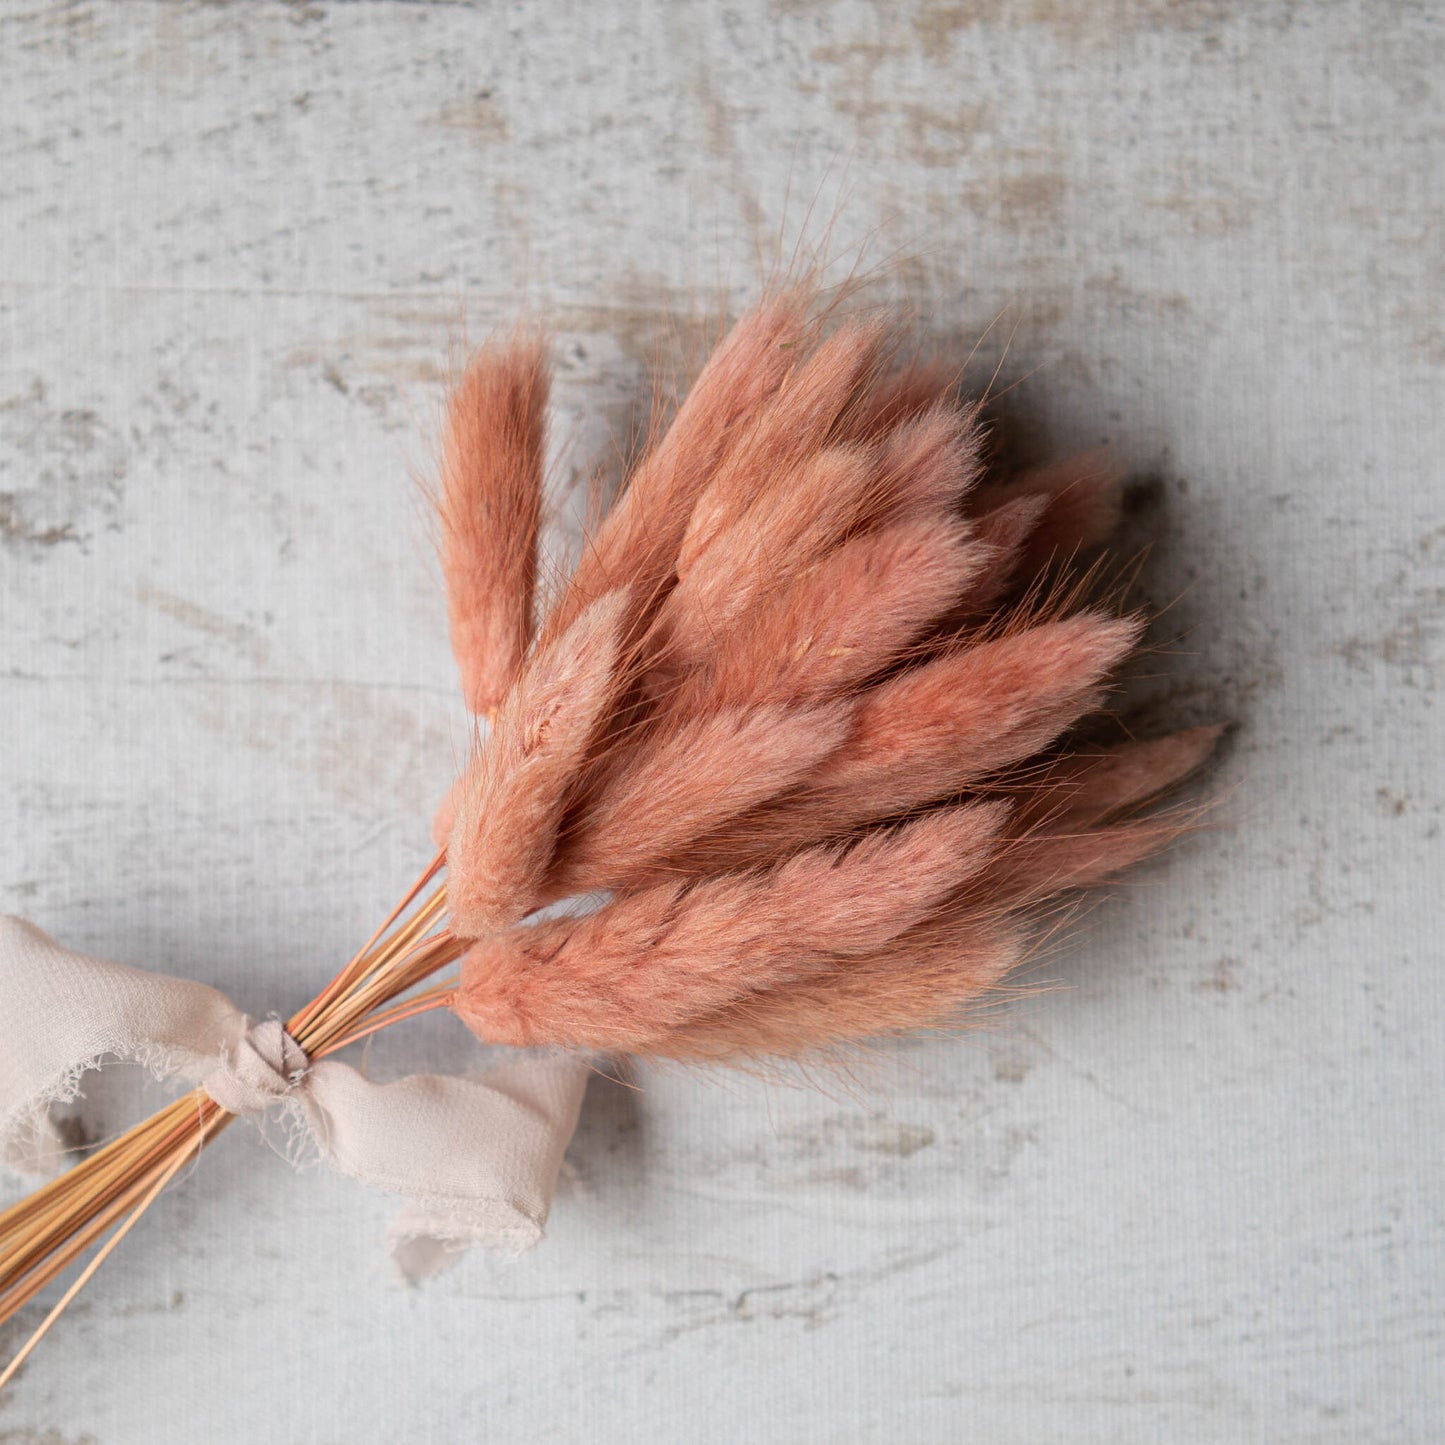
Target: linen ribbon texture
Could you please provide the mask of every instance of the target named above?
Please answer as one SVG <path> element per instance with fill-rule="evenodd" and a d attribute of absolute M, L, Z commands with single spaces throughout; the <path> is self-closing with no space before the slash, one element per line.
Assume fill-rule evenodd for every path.
<path fill-rule="evenodd" d="M 209 986 L 71 952 L 22 918 L 0 916 L 0 1162 L 19 1173 L 50 1173 L 64 1161 L 48 1106 L 76 1096 L 82 1074 L 108 1055 L 140 1061 L 159 1075 L 176 1075 L 199 1083 L 222 1107 L 242 1116 L 280 1107 L 310 1135 L 321 1158 L 345 1175 L 408 1199 L 390 1234 L 392 1253 L 405 1276 L 415 1279 L 443 1267 L 452 1251 L 477 1242 L 517 1251 L 541 1238 L 565 1148 L 575 1128 L 590 1067 L 573 1056 L 522 1056 L 481 1076 L 412 1075 L 390 1083 L 371 1082 L 353 1067 L 329 1058 L 311 1062 L 277 1019 L 254 1024 L 222 993 Z"/>

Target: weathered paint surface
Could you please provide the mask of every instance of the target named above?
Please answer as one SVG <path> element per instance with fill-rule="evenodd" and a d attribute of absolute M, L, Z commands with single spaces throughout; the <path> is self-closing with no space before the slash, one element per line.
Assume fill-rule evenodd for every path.
<path fill-rule="evenodd" d="M 392 1285 L 378 1245 L 391 1205 L 315 1172 L 295 1178 L 255 1134 L 236 1129 L 143 1223 L 0 1405 L 0 1442 L 564 1440 L 569 1441 L 1432 1442 L 1445 1415 L 1445 956 L 1439 927 L 1445 574 L 1443 18 L 1433 4 L 1099 3 L 603 5 L 8 3 L 0 7 L 0 899 L 76 946 L 218 982 L 255 1013 L 293 1008 L 356 943 L 426 856 L 425 819 L 465 744 L 424 518 L 407 476 L 426 469 L 442 378 L 462 339 L 531 311 L 554 329 L 559 370 L 559 493 L 630 427 L 650 360 L 744 301 L 805 223 L 848 260 L 860 238 L 963 351 L 1002 312 L 969 372 L 982 387 L 1001 357 L 1009 424 L 1038 452 L 1109 442 L 1139 476 L 1131 528 L 1154 541 L 1144 582 L 1180 642 L 1138 686 L 1145 724 L 1237 719 L 1219 825 L 1123 889 L 1045 972 L 1067 987 L 1023 1002 L 985 1039 L 908 1042 L 817 1088 L 668 1071 L 594 1089 L 546 1246 L 515 1263 L 476 1258 L 419 1291 Z M 78 1129 L 117 1130 L 157 1091 L 119 1073 L 91 1090 Z M 417 1026 L 375 1047 L 378 1069 L 470 1054 L 453 1033 Z"/>

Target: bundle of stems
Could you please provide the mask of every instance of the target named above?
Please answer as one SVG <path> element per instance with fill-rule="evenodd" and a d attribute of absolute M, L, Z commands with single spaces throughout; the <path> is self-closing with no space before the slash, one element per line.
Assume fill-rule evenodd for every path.
<path fill-rule="evenodd" d="M 0 1324 L 13 1316 L 92 1247 L 101 1246 L 0 1375 L 2 1389 L 71 1302 L 172 1179 L 236 1118 L 199 1086 L 99 1149 L 0 1214 Z M 443 926 L 447 888 L 438 880 L 446 859 L 439 852 L 374 934 L 313 1000 L 292 1016 L 284 1027 L 312 1061 L 323 1058 L 389 1025 L 449 1003 L 456 989 L 443 981 L 412 992 L 459 957 L 466 945 Z"/>

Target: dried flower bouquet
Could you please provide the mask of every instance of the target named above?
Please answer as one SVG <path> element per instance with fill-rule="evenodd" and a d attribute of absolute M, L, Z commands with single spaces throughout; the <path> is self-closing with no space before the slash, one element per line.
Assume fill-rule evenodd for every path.
<path fill-rule="evenodd" d="M 378 931 L 314 1001 L 282 1025 L 255 1026 L 211 1060 L 197 1088 L 0 1215 L 0 1320 L 9 1317 L 98 1241 L 107 1241 L 51 1314 L 52 1319 L 179 1169 L 236 1116 L 283 1096 L 346 1044 L 426 1010 L 446 1007 L 487 1042 L 716 1062 L 813 1055 L 874 1035 L 967 1021 L 1029 953 L 1058 899 L 1115 873 L 1176 835 L 1188 815 L 1146 809 L 1210 754 L 1216 728 L 1105 747 L 1071 741 L 1141 637 L 1142 620 L 1093 601 L 1097 571 L 1079 565 L 1107 540 L 1117 514 L 1117 480 L 1093 457 L 1005 480 L 987 475 L 980 406 L 960 401 L 938 369 L 901 361 L 900 328 L 886 318 L 831 315 L 803 288 L 773 295 L 724 337 L 554 595 L 538 601 L 548 370 L 541 346 L 519 338 L 474 357 L 451 398 L 436 500 L 453 646 L 468 707 L 489 722 L 435 824 L 439 854 Z M 596 905 L 533 919 L 549 905 L 586 896 Z M 576 1102 L 549 1120 L 565 1144 Z"/>

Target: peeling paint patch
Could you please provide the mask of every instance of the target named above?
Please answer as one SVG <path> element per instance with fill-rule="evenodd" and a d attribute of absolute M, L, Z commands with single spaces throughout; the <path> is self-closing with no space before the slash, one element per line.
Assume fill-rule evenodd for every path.
<path fill-rule="evenodd" d="M 1115 0 L 1102 4 L 1079 5 L 1072 0 L 974 0 L 970 3 L 923 4 L 913 15 L 912 25 L 921 43 L 932 51 L 951 46 L 963 33 L 978 26 L 1007 30 L 1038 29 L 1050 31 L 1066 49 L 1074 49 L 1090 43 L 1117 42 L 1118 37 L 1132 31 L 1166 29 L 1212 37 L 1241 7 L 1230 0 Z"/>
<path fill-rule="evenodd" d="M 970 205 L 993 222 L 1014 231 L 1038 230 L 1053 225 L 1061 218 L 1068 191 L 1068 181 L 1061 172 L 1049 169 L 1019 169 L 966 187 L 964 194 Z"/>
<path fill-rule="evenodd" d="M 0 401 L 0 545 L 34 551 L 66 543 L 84 544 L 99 530 L 118 529 L 130 456 L 123 438 L 93 410 L 60 406 L 53 401 L 43 380 L 37 376 L 26 390 Z"/>
<path fill-rule="evenodd" d="M 98 1445 L 96 1437 L 88 1433 L 76 1436 L 67 1435 L 54 1428 L 19 1427 L 14 1429 L 0 1430 L 0 1445 Z"/>
<path fill-rule="evenodd" d="M 137 590 L 138 600 L 152 606 L 165 615 L 189 627 L 215 637 L 239 644 L 252 641 L 252 630 L 244 624 L 233 623 L 196 603 L 144 583 Z"/>
<path fill-rule="evenodd" d="M 435 123 L 444 128 L 461 131 L 479 145 L 488 146 L 506 142 L 511 139 L 511 128 L 505 115 L 495 100 L 493 91 L 489 88 L 479 90 L 468 96 L 450 102 L 442 107 L 435 119 Z"/>

